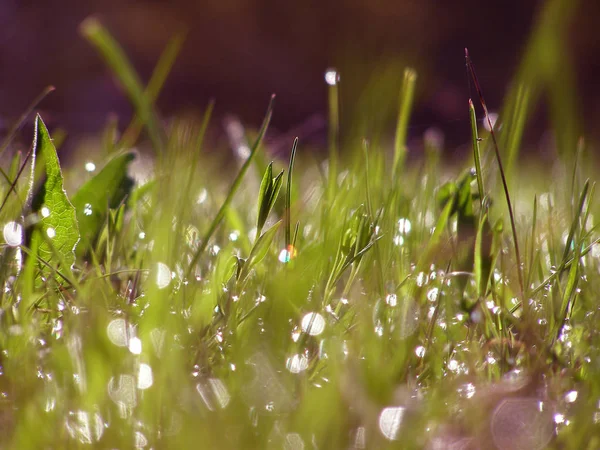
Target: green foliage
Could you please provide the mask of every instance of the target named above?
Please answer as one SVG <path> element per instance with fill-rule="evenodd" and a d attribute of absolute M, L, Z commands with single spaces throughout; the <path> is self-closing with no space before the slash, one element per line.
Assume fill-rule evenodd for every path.
<path fill-rule="evenodd" d="M 75 261 L 75 248 L 79 240 L 79 230 L 76 215 L 76 210 L 68 198 L 63 186 L 63 178 L 57 154 L 47 129 L 39 114 L 36 118 L 33 147 L 33 153 L 44 168 L 44 180 L 40 190 L 34 198 L 34 210 L 39 214 L 39 221 L 34 228 L 32 238 L 32 247 L 37 247 L 37 256 L 43 263 L 41 273 L 46 277 L 60 266 L 64 270 L 70 271 Z"/>
<path fill-rule="evenodd" d="M 381 135 L 339 146 L 338 80 L 330 87 L 330 163 L 325 176 L 311 159 L 296 155 L 298 140 L 293 141 L 283 204 L 277 204 L 284 172 L 273 175 L 273 163 L 254 173 L 248 168 L 256 161 L 272 112 L 272 102 L 247 159 L 237 173 L 212 171 L 212 155 L 201 150 L 212 104 L 198 125 L 170 127 L 164 142 L 151 108 L 181 42 L 172 41 L 149 87 L 145 91 L 117 45 L 98 22 L 88 21 L 83 27 L 125 87 L 158 152 L 153 179 L 135 187 L 126 175 L 134 154 L 122 150 L 138 138 L 136 121 L 119 143 L 114 122 L 103 135 L 111 157 L 97 174 L 83 183 L 76 169 L 62 171 L 47 129 L 38 116 L 32 153 L 15 157 L 2 176 L 0 285 L 0 446 L 19 449 L 96 447 L 106 448 L 218 448 L 547 448 L 574 449 L 599 447 L 598 404 L 600 397 L 600 301 L 600 206 L 594 198 L 596 167 L 576 161 L 556 160 L 551 182 L 548 167 L 516 165 L 527 114 L 538 99 L 538 87 L 527 83 L 540 70 L 552 91 L 553 56 L 560 46 L 547 24 L 559 25 L 560 2 L 552 0 L 540 19 L 534 49 L 549 41 L 549 62 L 530 49 L 525 58 L 545 63 L 543 68 L 527 62 L 521 95 L 508 98 L 498 139 L 478 128 L 473 104 L 465 113 L 471 120 L 472 156 L 455 171 L 429 149 L 426 161 L 406 163 L 404 156 L 415 74 L 407 71 L 393 148 L 380 147 Z M 500 187 L 495 181 L 504 152 L 513 166 Z M 484 152 L 494 144 L 498 166 L 486 164 Z M 528 251 L 523 261 L 513 249 L 518 239 Z M 62 186 L 80 186 L 69 201 Z M 503 230 L 510 219 L 512 236 Z"/>

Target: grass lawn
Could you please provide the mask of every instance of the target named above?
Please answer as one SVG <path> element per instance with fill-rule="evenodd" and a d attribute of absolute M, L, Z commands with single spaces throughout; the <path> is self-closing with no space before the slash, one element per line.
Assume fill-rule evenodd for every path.
<path fill-rule="evenodd" d="M 134 106 L 137 116 L 124 134 L 108 127 L 103 140 L 103 159 L 61 171 L 54 141 L 38 115 L 31 150 L 15 155 L 2 172 L 0 218 L 0 447 L 24 449 L 58 448 L 369 449 L 600 449 L 600 204 L 595 197 L 596 161 L 578 131 L 572 86 L 558 72 L 564 43 L 550 32 L 560 23 L 562 1 L 552 1 L 540 17 L 496 125 L 491 126 L 473 63 L 466 57 L 473 99 L 465 98 L 465 116 L 471 119 L 471 156 L 450 168 L 433 140 L 418 163 L 406 164 L 406 137 L 418 74 L 407 68 L 399 95 L 394 147 L 386 148 L 373 136 L 351 143 L 340 132 L 337 73 L 328 73 L 330 116 L 330 152 L 322 165 L 298 142 L 290 142 L 290 160 L 271 162 L 261 142 L 277 103 L 271 98 L 261 129 L 248 133 L 248 143 L 223 172 L 202 145 L 212 106 L 199 125 L 176 120 L 164 127 L 153 106 L 182 42 L 177 36 L 166 49 L 148 86 L 143 85 L 118 45 L 100 23 L 91 18 L 82 25 L 82 35 L 100 52 Z M 522 138 L 530 113 L 543 94 L 547 96 L 558 155 L 552 163 L 524 162 Z M 144 183 L 130 178 L 137 154 L 130 150 L 142 133 L 154 150 L 154 170 Z"/>

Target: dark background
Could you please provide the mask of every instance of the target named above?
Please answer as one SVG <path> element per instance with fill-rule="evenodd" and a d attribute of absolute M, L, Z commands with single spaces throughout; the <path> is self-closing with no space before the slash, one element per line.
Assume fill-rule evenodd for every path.
<path fill-rule="evenodd" d="M 58 88 L 40 106 L 50 125 L 67 129 L 71 145 L 82 135 L 101 131 L 110 112 L 118 113 L 124 125 L 132 110 L 94 49 L 79 34 L 78 25 L 92 13 L 114 34 L 146 81 L 169 38 L 184 28 L 189 31 L 183 50 L 157 103 L 163 116 L 204 108 L 211 98 L 216 99 L 216 127 L 225 114 L 233 113 L 252 126 L 259 124 L 271 93 L 278 94 L 272 129 L 302 133 L 312 123 L 313 139 L 324 138 L 327 94 L 323 76 L 325 69 L 334 65 L 341 72 L 342 120 L 350 128 L 358 116 L 385 123 L 393 114 L 404 66 L 413 65 L 419 73 L 417 101 L 410 128 L 411 134 L 420 135 L 431 125 L 444 131 L 449 148 L 468 140 L 466 105 L 468 94 L 462 48 L 469 47 L 491 109 L 498 108 L 523 53 L 528 34 L 544 1 L 522 0 L 486 1 L 402 0 L 292 1 L 272 0 L 139 1 L 129 0 L 0 0 L 0 129 L 5 129 L 49 83 Z M 582 0 L 568 35 L 570 58 L 574 61 L 579 93 L 578 101 L 586 132 L 597 137 L 600 120 L 600 36 L 597 29 L 600 18 L 600 1 Z M 527 139 L 536 143 L 545 130 L 542 119 L 529 129 Z"/>

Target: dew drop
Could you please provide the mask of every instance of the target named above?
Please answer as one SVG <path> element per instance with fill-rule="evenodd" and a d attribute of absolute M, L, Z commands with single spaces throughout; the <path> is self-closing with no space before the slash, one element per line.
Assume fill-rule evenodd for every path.
<path fill-rule="evenodd" d="M 336 69 L 330 68 L 325 73 L 325 80 L 327 84 L 331 86 L 335 86 L 338 82 L 339 83 L 340 79 L 339 75 Z"/>
<path fill-rule="evenodd" d="M 23 231 L 22 226 L 16 222 L 8 222 L 3 229 L 3 234 L 6 244 L 12 247 L 16 247 L 21 245 L 22 241 Z"/>
<path fill-rule="evenodd" d="M 305 315 L 302 319 L 301 323 L 302 331 L 312 336 L 316 336 L 320 334 L 324 331 L 325 325 L 325 320 L 322 315 L 312 312 Z"/>

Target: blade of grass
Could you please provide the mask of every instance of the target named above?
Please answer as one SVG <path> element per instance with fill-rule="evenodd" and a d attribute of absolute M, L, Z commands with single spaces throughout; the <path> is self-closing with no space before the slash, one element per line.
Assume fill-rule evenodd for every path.
<path fill-rule="evenodd" d="M 231 186 L 225 200 L 217 213 L 191 261 L 186 272 L 186 277 L 189 278 L 200 257 L 206 249 L 208 242 L 217 228 L 223 218 L 226 211 L 233 197 L 239 188 L 243 179 L 264 136 L 270 122 L 275 96 L 273 95 L 269 103 L 266 114 L 260 129 L 259 134 L 251 149 L 250 154 L 238 173 Z"/>
<path fill-rule="evenodd" d="M 290 158 L 288 169 L 285 202 L 285 248 L 289 250 L 291 243 L 291 201 L 292 179 L 292 175 L 295 159 L 298 143 L 298 137 L 296 137 L 293 143 Z"/>
<path fill-rule="evenodd" d="M 404 70 L 404 76 L 403 83 L 399 98 L 399 109 L 394 144 L 394 156 L 392 170 L 392 179 L 394 180 L 398 177 L 398 172 L 403 166 L 407 151 L 406 144 L 408 124 L 412 107 L 417 76 L 416 72 L 410 68 Z"/>
<path fill-rule="evenodd" d="M 170 40 L 161 55 L 148 83 L 145 94 L 151 107 L 156 101 L 181 50 L 181 48 L 185 40 L 186 32 L 181 32 Z M 123 134 L 118 146 L 118 148 L 129 148 L 133 146 L 137 140 L 141 131 L 143 124 L 141 117 L 137 114 L 132 120 Z"/>
<path fill-rule="evenodd" d="M 480 139 L 478 135 L 476 114 L 472 99 L 469 99 L 469 108 L 470 118 L 472 137 L 473 153 L 476 172 L 477 182 L 480 202 L 481 208 L 483 211 L 484 203 L 484 187 L 482 170 L 481 166 L 480 145 L 479 146 Z"/>
<path fill-rule="evenodd" d="M 142 82 L 122 48 L 103 25 L 95 17 L 90 17 L 80 24 L 80 32 L 96 49 L 101 55 L 108 66 L 121 83 L 122 87 L 132 103 L 137 114 L 146 127 L 154 148 L 159 155 L 164 149 L 163 139 L 158 119 L 152 107 L 152 101 L 145 91 Z"/>
<path fill-rule="evenodd" d="M 515 255 L 517 262 L 517 272 L 521 299 L 524 299 L 524 292 L 523 270 L 514 215 L 512 204 L 505 174 L 501 159 L 500 153 L 493 125 L 491 121 L 486 103 L 472 62 L 469 55 L 468 49 L 465 48 L 465 56 L 467 69 L 473 81 L 489 127 L 501 178 L 510 219 L 515 251 Z M 524 312 L 527 312 L 529 306 L 527 302 L 523 302 L 524 308 Z"/>

